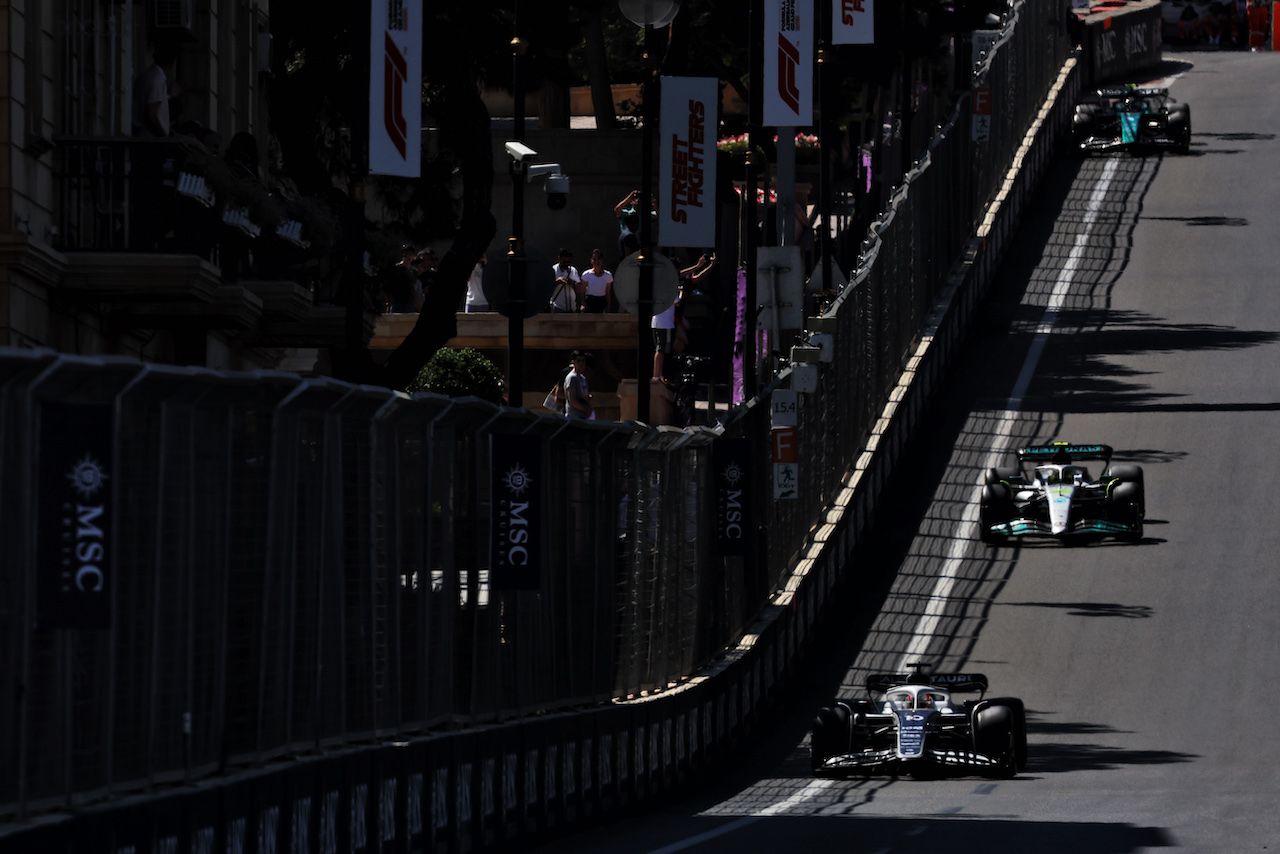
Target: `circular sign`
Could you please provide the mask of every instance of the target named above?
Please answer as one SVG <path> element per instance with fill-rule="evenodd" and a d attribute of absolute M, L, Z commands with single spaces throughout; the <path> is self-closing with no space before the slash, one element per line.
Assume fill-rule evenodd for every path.
<path fill-rule="evenodd" d="M 680 5 L 680 0 L 619 0 L 619 9 L 626 18 L 638 26 L 648 26 L 661 27 L 671 22 L 679 11 Z"/>
<path fill-rule="evenodd" d="M 525 256 L 525 303 L 523 317 L 529 318 L 546 311 L 555 285 L 555 278 L 552 270 L 553 262 L 537 249 L 527 249 Z M 509 290 L 510 269 L 509 256 L 503 253 L 494 261 L 486 264 L 482 279 L 482 288 L 491 308 L 504 316 L 510 316 L 507 303 Z"/>
<path fill-rule="evenodd" d="M 678 296 L 679 272 L 674 262 L 669 258 L 659 253 L 652 255 L 653 293 L 653 314 L 659 314 L 670 306 Z M 639 296 L 641 269 L 639 261 L 639 253 L 632 253 L 622 260 L 614 274 L 613 291 L 619 302 L 626 311 L 634 315 L 639 314 Z"/>

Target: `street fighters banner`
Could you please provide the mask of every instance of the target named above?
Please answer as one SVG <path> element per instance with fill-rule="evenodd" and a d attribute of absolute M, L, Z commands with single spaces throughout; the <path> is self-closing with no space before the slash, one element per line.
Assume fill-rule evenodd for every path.
<path fill-rule="evenodd" d="M 369 173 L 416 178 L 420 176 L 420 155 L 422 64 L 422 35 L 423 31 L 422 0 L 375 0 L 371 3 L 368 168 Z"/>
<path fill-rule="evenodd" d="M 712 445 L 712 460 L 716 506 L 716 554 L 722 556 L 745 556 L 749 547 L 749 526 L 752 518 L 750 492 L 752 464 L 749 440 L 742 438 L 719 438 Z"/>
<path fill-rule="evenodd" d="M 113 458 L 113 405 L 46 402 L 41 405 L 37 483 L 36 597 L 37 629 L 106 630 L 111 626 L 111 606 L 114 503 L 111 480 L 115 474 Z"/>
<path fill-rule="evenodd" d="M 542 450 L 540 437 L 533 435 L 492 434 L 490 438 L 491 461 L 490 564 L 490 588 L 496 590 L 538 590 L 540 585 L 540 556 L 543 548 L 542 509 Z"/>
<path fill-rule="evenodd" d="M 719 83 L 716 78 L 663 76 L 661 80 L 660 153 L 658 208 L 658 244 L 670 247 L 711 247 L 716 245 L 715 185 L 716 180 L 715 136 L 718 125 L 718 101 Z"/>
<path fill-rule="evenodd" d="M 874 44 L 874 23 L 873 8 L 874 0 L 830 0 L 833 6 L 832 21 L 832 44 Z"/>
<path fill-rule="evenodd" d="M 814 0 L 765 0 L 763 47 L 764 72 L 762 125 L 770 127 L 812 126 L 814 43 Z"/>

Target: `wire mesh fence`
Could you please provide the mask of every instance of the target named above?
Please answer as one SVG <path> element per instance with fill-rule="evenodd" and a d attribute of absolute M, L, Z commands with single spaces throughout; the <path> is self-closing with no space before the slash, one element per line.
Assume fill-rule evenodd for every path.
<path fill-rule="evenodd" d="M 837 358 L 820 366 L 816 391 L 799 396 L 798 483 L 793 498 L 774 498 L 769 396 L 786 376 L 710 430 L 580 422 L 464 399 L 417 396 L 269 372 L 233 374 L 14 349 L 0 355 L 0 688 L 17 700 L 0 707 L 0 813 L 23 813 L 336 745 L 370 742 L 445 726 L 480 724 L 659 691 L 688 676 L 736 639 L 812 537 L 871 433 L 931 308 L 1070 49 L 1053 9 L 1019 3 L 975 83 L 993 89 L 991 135 L 975 142 L 967 103 L 957 107 L 862 244 L 846 236 L 851 281 L 825 315 Z M 501 497 L 495 494 L 494 444 L 513 436 L 537 437 L 539 475 L 528 487 L 542 507 L 536 589 L 511 589 L 496 583 L 491 544 Z M 735 473 L 737 490 L 751 499 L 744 552 L 725 556 L 716 547 L 725 518 L 713 458 L 717 441 L 746 439 L 750 460 Z M 73 446 L 90 432 L 96 446 Z"/>

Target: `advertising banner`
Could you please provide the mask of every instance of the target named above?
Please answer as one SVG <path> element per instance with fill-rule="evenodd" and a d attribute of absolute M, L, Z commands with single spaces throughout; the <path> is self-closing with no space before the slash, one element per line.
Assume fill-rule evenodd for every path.
<path fill-rule="evenodd" d="M 716 245 L 716 221 L 715 198 L 716 174 L 715 140 L 718 123 L 718 80 L 714 78 L 665 77 L 661 78 L 661 112 L 659 132 L 658 244 L 669 247 L 711 247 Z"/>
<path fill-rule="evenodd" d="M 749 440 L 742 438 L 719 438 L 713 444 L 713 471 L 716 505 L 716 553 L 721 556 L 744 556 L 749 544 L 748 529 L 751 516 L 750 509 L 751 458 Z"/>
<path fill-rule="evenodd" d="M 542 549 L 541 505 L 542 501 L 542 457 L 541 438 L 535 435 L 492 434 L 490 438 L 491 452 L 490 587 L 495 590 L 538 590 L 540 585 L 540 557 Z"/>
<path fill-rule="evenodd" d="M 421 0 L 373 0 L 371 5 L 370 50 L 368 173 L 416 178 L 420 176 L 420 156 L 423 16 Z"/>
<path fill-rule="evenodd" d="M 41 405 L 38 470 L 37 567 L 37 627 L 42 630 L 59 629 L 98 630 L 110 628 L 114 508 L 112 480 L 116 475 L 113 460 L 114 421 L 112 404 L 77 404 L 47 401 Z"/>
<path fill-rule="evenodd" d="M 763 57 L 764 65 L 762 124 L 769 127 L 785 127 L 808 126 L 812 124 L 814 49 L 814 29 L 813 0 L 765 0 Z"/>
<path fill-rule="evenodd" d="M 832 44 L 874 44 L 874 21 L 873 10 L 874 0 L 832 0 Z"/>

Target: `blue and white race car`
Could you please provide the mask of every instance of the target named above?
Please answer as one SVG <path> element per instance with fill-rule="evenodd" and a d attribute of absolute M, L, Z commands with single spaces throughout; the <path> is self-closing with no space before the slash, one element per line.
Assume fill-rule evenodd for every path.
<path fill-rule="evenodd" d="M 1138 465 L 1110 465 L 1113 449 L 1106 445 L 1072 445 L 1066 442 L 1022 448 L 1017 452 L 1019 468 L 993 468 L 986 472 L 980 507 L 980 536 L 983 541 L 997 545 L 1011 537 L 1054 537 L 1065 544 L 1082 539 L 1110 536 L 1133 542 L 1142 540 L 1145 511 L 1144 473 Z M 1098 481 L 1081 462 L 1101 459 L 1105 466 Z"/>
<path fill-rule="evenodd" d="M 988 683 L 983 674 L 928 674 L 926 664 L 912 664 L 912 674 L 875 674 L 865 681 L 870 700 L 839 701 L 818 711 L 811 733 L 811 764 L 815 776 L 907 774 L 917 777 L 976 774 L 1008 779 L 1027 766 L 1026 714 L 1021 700 L 1014 698 L 984 698 Z M 952 693 L 978 693 L 978 700 L 957 701 Z"/>

